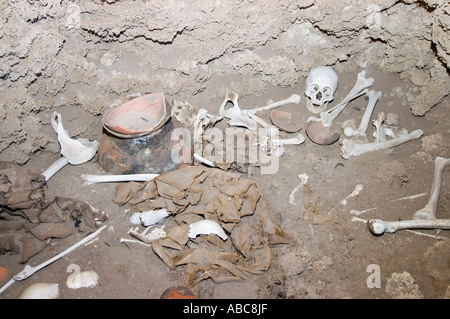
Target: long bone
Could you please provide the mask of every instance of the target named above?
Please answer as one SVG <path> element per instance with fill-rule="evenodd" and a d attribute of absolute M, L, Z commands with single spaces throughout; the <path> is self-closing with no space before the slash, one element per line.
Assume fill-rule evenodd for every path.
<path fill-rule="evenodd" d="M 238 104 L 238 94 L 235 92 L 229 92 L 226 96 L 219 109 L 219 115 L 226 118 L 230 119 L 229 125 L 234 126 L 242 126 L 247 128 L 251 130 L 256 130 L 257 126 L 255 122 L 251 117 L 250 114 L 254 114 L 260 111 L 268 110 L 284 105 L 292 103 L 296 104 L 300 103 L 301 99 L 300 95 L 296 94 L 292 94 L 289 98 L 276 102 L 274 102 L 264 106 L 246 110 L 241 109 Z M 233 103 L 233 107 L 225 110 L 225 105 L 229 102 Z"/>
<path fill-rule="evenodd" d="M 378 142 L 368 143 L 359 143 L 355 142 L 350 139 L 344 139 L 343 144 L 341 148 L 341 155 L 344 159 L 348 159 L 352 156 L 358 156 L 368 152 L 391 148 L 420 137 L 423 135 L 423 131 L 419 129 L 407 134 L 390 140 Z"/>
<path fill-rule="evenodd" d="M 364 91 L 369 87 L 372 86 L 374 82 L 374 78 L 366 78 L 366 71 L 361 71 L 357 76 L 357 81 L 349 92 L 346 96 L 342 102 L 328 110 L 320 113 L 321 121 L 324 126 L 328 127 L 332 125 L 332 123 L 337 117 L 345 108 L 352 100 L 366 93 L 368 91 Z"/>
<path fill-rule="evenodd" d="M 72 139 L 63 127 L 61 114 L 53 111 L 51 122 L 53 128 L 57 134 L 59 143 L 61 148 L 61 153 L 62 157 L 56 161 L 42 173 L 46 181 L 47 181 L 57 172 L 69 163 L 72 165 L 77 165 L 85 163 L 92 159 L 98 150 L 99 143 L 96 141 L 90 141 L 86 138 Z"/>
<path fill-rule="evenodd" d="M 90 185 L 96 183 L 120 182 L 139 181 L 143 182 L 152 180 L 160 174 L 134 174 L 112 175 L 102 175 L 88 174 L 84 174 L 80 176 L 84 181 L 84 185 Z"/>
<path fill-rule="evenodd" d="M 344 135 L 348 137 L 358 136 L 365 138 L 366 134 L 372 114 L 376 104 L 381 97 L 383 92 L 378 92 L 371 90 L 366 94 L 369 100 L 365 111 L 361 120 L 360 126 L 355 131 L 352 127 L 348 127 L 344 129 Z"/>
<path fill-rule="evenodd" d="M 301 99 L 300 95 L 296 94 L 292 94 L 289 98 L 276 102 L 271 103 L 265 106 L 260 107 L 248 110 L 245 110 L 250 113 L 255 113 L 260 111 L 269 110 L 277 107 L 280 106 L 293 103 L 294 104 L 299 104 L 301 100 Z"/>
<path fill-rule="evenodd" d="M 320 118 L 312 116 L 308 118 L 307 123 L 306 132 L 312 141 L 321 145 L 329 145 L 335 143 L 340 137 L 339 133 L 335 133 L 331 134 L 331 127 L 332 123 L 347 105 L 354 99 L 368 92 L 367 88 L 371 86 L 374 82 L 374 78 L 366 78 L 366 71 L 361 71 L 357 77 L 357 81 L 342 102 L 328 110 L 320 113 Z"/>
<path fill-rule="evenodd" d="M 396 221 L 385 221 L 378 219 L 369 220 L 368 227 L 371 232 L 376 235 L 380 235 L 386 232 L 392 233 L 402 229 L 450 229 L 450 219 L 437 219 L 436 216 L 437 204 L 440 192 L 443 170 L 450 162 L 450 158 L 445 158 L 438 156 L 435 159 L 435 169 L 430 198 L 426 205 L 421 209 L 415 212 L 412 220 Z"/>

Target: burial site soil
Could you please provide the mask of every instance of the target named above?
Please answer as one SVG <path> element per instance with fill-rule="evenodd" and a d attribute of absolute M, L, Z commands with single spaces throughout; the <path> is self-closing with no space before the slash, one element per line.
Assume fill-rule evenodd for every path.
<path fill-rule="evenodd" d="M 280 158 L 277 173 L 262 175 L 257 167 L 241 176 L 259 184 L 261 195 L 260 202 L 266 202 L 271 216 L 285 232 L 295 239 L 290 243 L 271 246 L 272 260 L 268 270 L 238 282 L 215 283 L 208 278 L 190 287 L 198 298 L 296 298 L 450 298 L 450 234 L 448 230 L 422 230 L 415 232 L 403 230 L 378 236 L 371 234 L 363 220 L 375 218 L 386 220 L 407 220 L 429 200 L 436 156 L 450 157 L 450 150 L 446 141 L 449 135 L 450 100 L 448 96 L 422 117 L 412 115 L 408 106 L 411 99 L 419 93 L 410 81 L 369 66 L 364 71 L 376 80 L 371 89 L 382 92 L 382 99 L 377 103 L 372 120 L 378 112 L 398 114 L 402 126 L 408 130 L 422 129 L 425 133 L 422 137 L 390 149 L 372 152 L 344 160 L 339 154 L 343 135 L 339 125 L 333 125 L 333 129 L 342 135 L 339 142 L 327 146 L 314 144 L 305 134 L 306 119 L 311 115 L 305 107 L 304 78 L 296 86 L 283 88 L 273 86 L 257 96 L 245 95 L 238 101 L 243 109 L 265 105 L 268 100 L 279 101 L 295 93 L 302 96 L 301 104 L 289 104 L 278 108 L 292 113 L 303 128 L 300 132 L 305 135 L 305 142 L 300 145 L 287 145 L 285 154 Z M 83 185 L 81 174 L 105 174 L 95 158 L 89 162 L 78 166 L 68 165 L 48 181 L 45 187 L 45 196 L 48 201 L 57 196 L 79 199 L 106 213 L 108 218 L 101 225 L 108 225 L 99 235 L 96 241 L 81 247 L 22 281 L 13 283 L 0 297 L 7 299 L 17 298 L 25 288 L 34 283 L 59 283 L 60 298 L 124 298 L 159 298 L 166 289 L 173 286 L 186 286 L 185 265 L 170 269 L 149 247 L 139 244 L 120 243 L 120 238 L 130 238 L 128 231 L 136 226 L 130 223 L 129 205 L 119 206 L 114 201 L 117 183 Z M 83 135 L 99 141 L 104 133 L 100 117 L 95 117 L 76 108 L 63 107 L 57 110 L 62 114 L 65 127 L 69 133 L 81 125 L 89 128 Z M 233 78 L 217 76 L 211 79 L 205 91 L 196 95 L 188 102 L 197 108 L 206 108 L 210 114 L 217 115 L 222 99 L 210 93 L 232 85 Z M 82 270 L 94 270 L 99 276 L 99 284 L 92 288 L 69 289 L 66 285 L 72 263 Z M 54 256 L 81 239 L 80 233 L 64 239 L 53 239 L 43 251 L 28 260 L 27 264 L 35 266 Z M 450 218 L 450 169 L 444 170 L 437 211 L 438 218 Z M 41 172 L 58 158 L 59 154 L 42 150 L 34 154 L 25 166 L 33 172 Z M 368 101 L 361 97 L 351 102 L 336 120 L 338 124 L 352 118 L 359 123 Z M 8 269 L 8 273 L 0 284 L 4 284 L 23 269 L 24 265 L 19 263 L 20 255 L 7 253 L 0 256 L 0 265 Z M 333 104 L 341 100 L 354 84 L 358 71 L 339 72 L 340 82 Z M 314 201 L 307 200 L 303 187 L 293 192 L 300 182 L 299 174 L 308 175 L 307 185 L 314 196 Z M 45 125 L 46 133 L 55 136 L 50 125 Z M 260 116 L 269 121 L 269 111 Z M 369 140 L 373 131 L 370 124 L 368 132 Z M 177 96 L 167 95 L 168 100 L 173 101 Z M 283 133 L 284 138 L 295 135 Z M 359 184 L 359 192 L 354 192 Z"/>

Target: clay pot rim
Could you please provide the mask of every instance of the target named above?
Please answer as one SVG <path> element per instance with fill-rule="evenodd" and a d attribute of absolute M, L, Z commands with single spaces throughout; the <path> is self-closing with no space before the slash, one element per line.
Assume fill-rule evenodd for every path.
<path fill-rule="evenodd" d="M 160 129 L 164 125 L 166 124 L 171 117 L 171 108 L 170 104 L 165 97 L 164 93 L 160 92 L 150 93 L 146 92 L 144 93 L 136 93 L 130 94 L 126 96 L 115 101 L 109 105 L 102 119 L 102 124 L 105 130 L 111 134 L 117 137 L 124 138 L 133 138 L 145 136 L 150 134 Z M 148 96 L 150 95 L 158 95 L 162 98 L 163 104 L 163 113 L 156 124 L 146 129 L 136 130 L 132 130 L 122 127 L 122 129 L 127 131 L 130 133 L 118 132 L 111 127 L 106 124 L 108 117 L 113 112 L 128 102 L 134 99 Z"/>

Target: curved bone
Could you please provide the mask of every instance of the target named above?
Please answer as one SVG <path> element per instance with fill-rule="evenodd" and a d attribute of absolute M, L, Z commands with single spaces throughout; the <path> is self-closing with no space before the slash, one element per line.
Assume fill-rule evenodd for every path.
<path fill-rule="evenodd" d="M 450 163 L 450 158 L 444 158 L 439 156 L 435 158 L 435 167 L 434 176 L 430 198 L 425 207 L 415 213 L 413 216 L 414 219 L 419 219 L 424 220 L 422 219 L 432 220 L 436 219 L 436 212 L 438 199 L 439 197 L 442 180 L 442 176 L 444 168 Z"/>
<path fill-rule="evenodd" d="M 357 143 L 349 139 L 344 139 L 343 144 L 341 148 L 341 155 L 345 160 L 352 156 L 358 156 L 368 152 L 391 148 L 420 137 L 423 135 L 423 131 L 419 129 L 406 135 L 393 139 L 385 141 L 380 142 L 368 143 Z"/>
<path fill-rule="evenodd" d="M 160 174 L 135 174 L 113 175 L 99 175 L 89 174 L 85 174 L 80 176 L 84 181 L 84 185 L 90 185 L 95 183 L 118 182 L 141 181 L 148 181 L 152 180 Z"/>
<path fill-rule="evenodd" d="M 231 126 L 242 126 L 247 128 L 251 130 L 256 130 L 257 126 L 256 122 L 250 118 L 249 118 L 247 114 L 241 110 L 238 104 L 238 94 L 235 92 L 229 92 L 226 96 L 219 109 L 219 115 L 226 118 L 230 119 L 229 124 Z M 232 108 L 225 109 L 225 105 L 229 102 L 233 104 Z"/>
<path fill-rule="evenodd" d="M 367 95 L 369 99 L 368 104 L 361 121 L 360 125 L 357 130 L 353 130 L 351 127 L 347 127 L 344 131 L 344 135 L 348 137 L 352 137 L 358 135 L 356 136 L 366 137 L 366 134 L 372 114 L 376 104 L 381 97 L 382 96 L 382 92 L 376 92 L 372 90 L 367 93 Z"/>
<path fill-rule="evenodd" d="M 196 238 L 198 235 L 203 234 L 209 234 L 213 233 L 215 234 L 224 240 L 226 240 L 228 237 L 225 233 L 221 226 L 216 222 L 212 220 L 200 220 L 202 221 L 195 222 L 189 225 L 189 229 L 188 236 L 190 238 Z"/>
<path fill-rule="evenodd" d="M 96 141 L 90 141 L 86 138 L 72 139 L 64 128 L 62 122 L 61 114 L 53 111 L 51 122 L 53 128 L 57 134 L 59 143 L 61 148 L 61 154 L 63 157 L 54 162 L 54 163 L 41 174 L 44 175 L 46 181 L 50 179 L 55 173 L 68 164 L 77 165 L 82 164 L 92 159 L 98 150 L 99 143 Z"/>
<path fill-rule="evenodd" d="M 378 219 L 371 219 L 367 224 L 369 229 L 372 233 L 376 235 L 380 235 L 384 233 L 384 232 L 393 233 L 399 230 L 408 229 L 450 229 L 450 219 L 445 219 L 423 220 L 418 219 L 399 221 L 385 221 Z"/>

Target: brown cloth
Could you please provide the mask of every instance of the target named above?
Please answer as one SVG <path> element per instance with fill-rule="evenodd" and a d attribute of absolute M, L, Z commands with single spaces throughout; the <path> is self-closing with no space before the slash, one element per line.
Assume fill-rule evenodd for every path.
<path fill-rule="evenodd" d="M 272 256 L 270 245 L 290 243 L 291 239 L 281 228 L 272 221 L 266 205 L 262 201 L 258 184 L 248 179 L 242 178 L 240 174 L 202 166 L 184 166 L 176 170 L 159 175 L 152 181 L 142 183 L 132 182 L 118 186 L 115 202 L 121 205 L 128 203 L 134 205 L 136 210 L 166 209 L 173 217 L 171 221 L 173 226 L 168 229 L 166 237 L 151 242 L 154 251 L 171 270 L 181 265 L 186 265 L 187 285 L 192 286 L 204 279 L 210 278 L 215 282 L 240 281 L 248 278 L 250 274 L 260 274 L 269 269 Z M 194 239 L 188 238 L 189 224 L 204 219 L 216 221 L 224 230 L 230 234 L 229 239 L 224 241 L 214 234 L 201 235 Z"/>

